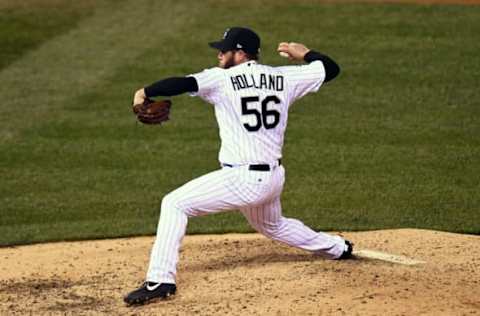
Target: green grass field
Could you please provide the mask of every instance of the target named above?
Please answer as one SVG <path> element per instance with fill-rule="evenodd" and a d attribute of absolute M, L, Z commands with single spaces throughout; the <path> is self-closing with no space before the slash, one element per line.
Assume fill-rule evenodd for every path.
<path fill-rule="evenodd" d="M 302 220 L 318 230 L 358 230 L 411 227 L 480 234 L 480 44 L 480 7 L 408 5 L 322 4 L 306 1 L 263 1 L 261 5 L 254 1 L 87 1 L 77 5 L 69 1 L 28 0 L 24 6 L 0 6 L 0 178 L 0 245 L 50 241 L 151 234 L 155 231 L 162 196 L 187 181 L 217 168 L 218 133 L 212 108 L 198 99 L 185 96 L 175 97 L 171 122 L 158 128 L 136 124 L 130 108 L 133 92 L 140 87 L 167 76 L 189 74 L 216 64 L 215 52 L 205 44 L 220 37 L 227 26 L 242 25 L 253 27 L 262 37 L 262 62 L 276 66 L 286 62 L 275 53 L 277 43 L 285 40 L 302 42 L 333 57 L 342 67 L 341 75 L 314 95 L 307 96 L 292 107 L 284 152 L 287 180 L 283 198 L 284 213 Z M 234 212 L 192 219 L 189 225 L 189 233 L 244 232 L 252 231 L 240 214 Z"/>

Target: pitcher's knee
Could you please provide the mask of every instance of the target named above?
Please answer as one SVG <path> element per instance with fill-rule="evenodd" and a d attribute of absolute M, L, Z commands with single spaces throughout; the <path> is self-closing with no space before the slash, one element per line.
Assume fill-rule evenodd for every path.
<path fill-rule="evenodd" d="M 280 217 L 276 222 L 251 223 L 254 228 L 260 233 L 272 239 L 282 239 L 288 232 L 288 228 L 290 219 L 284 217 Z"/>
<path fill-rule="evenodd" d="M 262 224 L 262 225 L 257 224 L 253 225 L 256 230 L 260 233 L 270 238 L 274 238 L 281 234 L 282 228 L 281 230 L 281 225 L 278 223 L 270 223 L 266 224 Z"/>
<path fill-rule="evenodd" d="M 180 212 L 190 217 L 196 215 L 197 213 L 190 200 L 173 192 L 168 194 L 162 199 L 161 208 L 161 212 Z"/>
<path fill-rule="evenodd" d="M 170 193 L 169 193 L 162 199 L 161 208 L 162 213 L 165 212 L 183 212 L 181 205 L 181 200 L 177 198 L 174 194 Z"/>

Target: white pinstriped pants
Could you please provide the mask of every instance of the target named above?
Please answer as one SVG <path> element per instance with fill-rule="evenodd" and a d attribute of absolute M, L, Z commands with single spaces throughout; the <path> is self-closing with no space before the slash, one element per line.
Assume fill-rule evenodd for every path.
<path fill-rule="evenodd" d="M 161 206 L 161 214 L 157 230 L 156 238 L 151 254 L 149 267 L 146 280 L 151 282 L 166 283 L 175 283 L 176 267 L 179 257 L 179 249 L 186 230 L 188 217 L 204 215 L 223 211 L 239 209 L 254 229 L 272 239 L 283 242 L 289 245 L 313 252 L 324 257 L 333 259 L 339 257 L 343 252 L 346 242 L 340 237 L 314 231 L 298 220 L 282 217 L 280 198 L 285 178 L 285 170 L 283 166 L 276 166 L 270 171 L 252 171 L 246 166 L 226 167 L 207 174 L 191 181 L 168 194 L 163 198 Z"/>

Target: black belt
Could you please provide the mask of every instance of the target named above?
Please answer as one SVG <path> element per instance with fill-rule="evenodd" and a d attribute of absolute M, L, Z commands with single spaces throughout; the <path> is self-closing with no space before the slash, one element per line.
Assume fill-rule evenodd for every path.
<path fill-rule="evenodd" d="M 269 171 L 271 170 L 270 165 L 266 164 L 253 164 L 249 165 L 249 170 L 254 171 Z M 233 165 L 224 163 L 223 166 L 228 167 L 234 167 Z M 282 162 L 281 163 L 281 159 L 278 160 L 278 165 L 280 166 Z"/>

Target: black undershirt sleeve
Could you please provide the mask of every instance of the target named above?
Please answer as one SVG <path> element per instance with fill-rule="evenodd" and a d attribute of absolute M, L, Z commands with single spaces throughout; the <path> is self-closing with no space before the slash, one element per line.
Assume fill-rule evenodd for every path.
<path fill-rule="evenodd" d="M 323 64 L 325 69 L 325 80 L 323 81 L 327 82 L 333 79 L 339 74 L 340 70 L 340 68 L 336 62 L 334 61 L 329 57 L 318 52 L 311 50 L 304 56 L 304 60 L 308 63 L 318 60 L 322 61 Z"/>
<path fill-rule="evenodd" d="M 175 96 L 183 93 L 190 92 L 198 92 L 198 85 L 196 79 L 193 77 L 171 77 L 156 82 L 144 88 L 146 97 L 167 96 Z"/>

